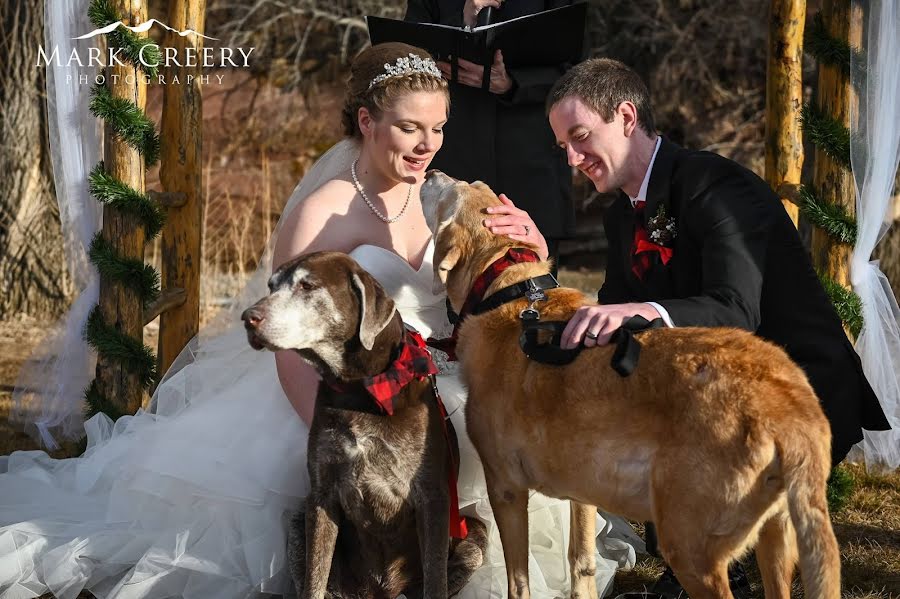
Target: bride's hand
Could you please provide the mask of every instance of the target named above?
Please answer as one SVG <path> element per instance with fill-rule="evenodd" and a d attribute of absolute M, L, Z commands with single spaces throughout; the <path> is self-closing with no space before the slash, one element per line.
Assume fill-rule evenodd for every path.
<path fill-rule="evenodd" d="M 516 207 L 512 201 L 504 194 L 500 194 L 499 198 L 504 205 L 487 208 L 487 212 L 493 216 L 483 221 L 484 226 L 497 235 L 505 235 L 511 239 L 528 243 L 537 247 L 537 252 L 541 260 L 546 260 L 549 255 L 547 244 L 545 239 L 532 219 L 527 212 Z"/>

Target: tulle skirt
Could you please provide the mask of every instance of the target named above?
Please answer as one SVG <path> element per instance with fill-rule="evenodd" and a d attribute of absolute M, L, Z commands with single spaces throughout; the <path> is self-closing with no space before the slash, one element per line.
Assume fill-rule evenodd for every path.
<path fill-rule="evenodd" d="M 73 599 L 84 588 L 100 598 L 244 599 L 261 593 L 294 594 L 286 565 L 286 523 L 310 488 L 305 464 L 308 430 L 292 409 L 279 385 L 272 354 L 248 350 L 236 383 L 216 387 L 216 367 L 192 364 L 161 385 L 155 413 L 142 412 L 114 423 L 101 414 L 87 421 L 88 449 L 82 457 L 55 461 L 42 452 L 16 452 L 0 462 L 0 599 L 29 599 L 50 591 L 60 599 Z M 529 503 L 531 590 L 534 598 L 548 599 L 567 596 L 569 503 L 533 494 Z M 459 434 L 462 455 L 459 491 L 462 512 L 487 522 L 490 537 L 485 562 L 459 596 L 479 599 L 505 596 L 507 585 L 502 550 L 488 501 L 480 462 L 466 435 Z M 608 592 L 616 568 L 633 564 L 635 539 L 626 525 L 613 529 L 609 521 L 598 516 L 598 589 Z M 439 387 L 457 431 L 464 431 L 464 392 L 457 376 L 439 375 Z"/>

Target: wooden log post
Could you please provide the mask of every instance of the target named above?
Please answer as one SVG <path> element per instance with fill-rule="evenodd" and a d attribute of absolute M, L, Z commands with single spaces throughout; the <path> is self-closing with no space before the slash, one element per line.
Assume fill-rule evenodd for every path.
<path fill-rule="evenodd" d="M 143 334 L 143 310 L 142 299 L 137 292 L 100 275 L 99 310 L 105 322 L 122 333 L 140 341 Z M 125 413 L 134 413 L 142 404 L 144 388 L 138 375 L 129 371 L 121 362 L 100 353 L 97 363 L 95 383 L 99 392 L 120 406 Z M 104 162 L 107 173 L 142 194 L 145 188 L 145 163 L 142 156 L 118 137 L 108 123 L 104 128 Z M 142 222 L 135 217 L 105 205 L 103 212 L 102 237 L 119 255 L 144 261 L 145 230 Z M 142 72 L 133 65 L 127 63 L 110 66 L 106 72 L 106 84 L 114 98 L 126 98 L 143 110 L 146 106 L 147 86 Z M 111 4 L 124 23 L 134 26 L 147 20 L 147 7 L 144 0 L 112 0 Z"/>
<path fill-rule="evenodd" d="M 169 207 L 167 221 L 162 233 L 161 247 L 162 257 L 161 279 L 163 289 L 184 289 L 184 302 L 161 313 L 158 355 L 159 372 L 165 372 L 186 344 L 199 330 L 202 204 L 201 199 L 202 100 L 200 83 L 203 37 L 193 34 L 182 37 L 170 32 L 167 37 L 169 47 L 177 48 L 180 66 L 173 65 L 165 70 L 166 82 L 164 93 L 162 120 L 162 146 L 160 178 L 165 192 L 184 194 L 183 203 Z M 179 30 L 191 29 L 199 33 L 204 33 L 206 0 L 169 0 L 168 25 Z M 188 49 L 194 53 L 193 67 L 185 57 Z"/>
<path fill-rule="evenodd" d="M 803 42 L 806 13 L 806 0 L 772 0 L 770 6 L 766 101 L 766 122 L 765 141 L 766 147 L 765 178 L 772 188 L 778 190 L 784 184 L 799 185 L 804 160 L 802 130 L 798 120 L 803 102 L 802 76 Z M 797 205 L 782 195 L 782 203 L 796 226 L 798 222 L 799 209 Z"/>
<path fill-rule="evenodd" d="M 855 189 L 851 171 L 825 153 L 822 148 L 817 146 L 814 155 L 815 164 L 813 179 L 814 188 L 821 199 L 843 207 L 848 215 L 855 216 Z M 839 66 L 820 63 L 819 68 L 816 103 L 821 113 L 829 116 L 849 128 L 854 105 L 856 101 L 849 77 Z M 817 270 L 845 287 L 850 287 L 850 262 L 852 247 L 833 239 L 826 231 L 815 228 L 812 235 L 812 257 Z M 859 47 L 861 40 L 861 20 L 853 17 L 849 0 L 823 0 L 822 15 L 827 30 L 834 38 L 849 41 L 851 47 Z"/>

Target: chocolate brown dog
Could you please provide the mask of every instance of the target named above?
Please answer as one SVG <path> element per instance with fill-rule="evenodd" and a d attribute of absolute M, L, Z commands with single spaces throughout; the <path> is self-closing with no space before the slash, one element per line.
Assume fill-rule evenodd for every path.
<path fill-rule="evenodd" d="M 293 350 L 316 368 L 321 377 L 309 436 L 307 464 L 312 487 L 304 508 L 293 520 L 289 533 L 289 560 L 299 597 L 340 597 L 393 599 L 402 592 L 411 597 L 443 598 L 457 593 L 483 561 L 487 535 L 483 522 L 467 517 L 468 537 L 450 540 L 450 498 L 448 484 L 451 464 L 449 451 L 458 452 L 453 434 L 447 434 L 430 377 L 414 378 L 394 395 L 389 416 L 368 392 L 363 382 L 385 371 L 397 360 L 409 338 L 399 313 L 376 280 L 344 253 L 320 252 L 299 257 L 279 268 L 269 280 L 270 293 L 242 314 L 250 345 L 256 349 Z"/>

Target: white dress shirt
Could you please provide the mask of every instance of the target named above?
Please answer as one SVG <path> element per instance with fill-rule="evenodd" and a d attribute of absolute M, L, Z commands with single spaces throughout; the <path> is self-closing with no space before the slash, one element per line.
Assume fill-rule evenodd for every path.
<path fill-rule="evenodd" d="M 645 202 L 650 178 L 655 159 L 661 144 L 661 136 L 657 136 L 655 148 L 637 195 L 636 197 L 629 197 L 634 208 L 640 202 Z M 654 307 L 660 315 L 663 320 L 668 327 L 674 327 L 672 320 L 666 309 L 656 302 L 644 302 Z"/>

